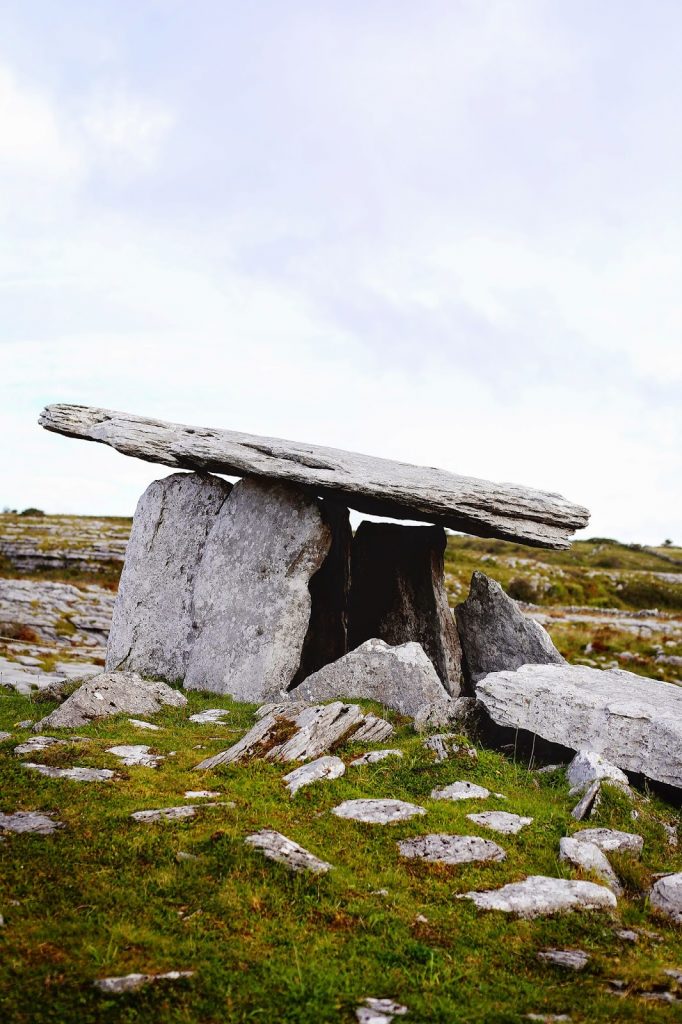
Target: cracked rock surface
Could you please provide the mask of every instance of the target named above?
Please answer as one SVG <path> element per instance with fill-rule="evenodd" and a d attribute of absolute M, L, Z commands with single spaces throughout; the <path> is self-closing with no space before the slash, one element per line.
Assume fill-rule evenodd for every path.
<path fill-rule="evenodd" d="M 307 870 L 317 874 L 323 874 L 332 869 L 332 865 L 319 859 L 299 845 L 278 832 L 273 830 L 264 829 L 247 837 L 245 843 L 261 851 L 267 858 L 283 864 L 293 871 L 298 872 Z"/>
<path fill-rule="evenodd" d="M 422 807 L 405 801 L 386 799 L 356 799 L 345 801 L 336 807 L 332 809 L 331 813 L 338 817 L 367 823 L 384 824 L 400 821 L 407 820 L 417 815 L 423 815 L 427 811 Z"/>
<path fill-rule="evenodd" d="M 584 909 L 614 909 L 617 904 L 616 898 L 609 888 L 594 883 L 539 876 L 530 876 L 523 881 L 506 885 L 499 889 L 480 892 L 469 892 L 457 898 L 472 900 L 481 910 L 497 910 L 524 918 L 529 918 Z"/>
<path fill-rule="evenodd" d="M 516 834 L 523 828 L 533 822 L 533 818 L 520 816 L 516 814 L 503 811 L 488 811 L 479 813 L 472 813 L 467 815 L 468 820 L 502 834 Z"/>
<path fill-rule="evenodd" d="M 503 861 L 506 857 L 506 852 L 497 844 L 492 841 L 473 836 L 445 834 L 431 834 L 398 842 L 400 853 L 403 857 L 453 865 L 465 863 L 493 861 Z"/>
<path fill-rule="evenodd" d="M 284 776 L 283 780 L 292 797 L 301 788 L 323 779 L 335 779 L 341 777 L 345 772 L 345 764 L 341 759 L 335 756 L 323 756 L 296 769 Z"/>
<path fill-rule="evenodd" d="M 35 733 L 47 728 L 72 728 L 81 726 L 98 718 L 124 713 L 131 714 L 153 714 L 159 711 L 163 705 L 177 707 L 186 705 L 187 699 L 182 693 L 164 683 L 146 680 L 134 672 L 111 672 L 99 674 L 87 680 L 68 698 L 50 714 L 34 726 Z"/>

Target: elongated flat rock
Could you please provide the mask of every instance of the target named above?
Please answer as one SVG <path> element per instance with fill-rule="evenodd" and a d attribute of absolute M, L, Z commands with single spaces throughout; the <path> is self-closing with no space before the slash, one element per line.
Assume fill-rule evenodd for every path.
<path fill-rule="evenodd" d="M 521 816 L 516 814 L 502 811 L 488 811 L 484 812 L 467 814 L 467 818 L 477 824 L 502 834 L 516 834 L 523 828 L 533 822 L 533 818 Z"/>
<path fill-rule="evenodd" d="M 565 861 L 580 869 L 593 872 L 605 882 L 617 895 L 621 893 L 621 886 L 615 873 L 604 853 L 596 844 L 587 840 L 581 840 L 570 837 L 562 837 L 560 841 L 560 860 Z"/>
<path fill-rule="evenodd" d="M 420 859 L 429 862 L 453 865 L 467 863 L 493 861 L 503 861 L 506 857 L 506 852 L 497 844 L 492 841 L 473 836 L 446 834 L 432 834 L 401 841 L 397 843 L 401 856 L 411 859 Z"/>
<path fill-rule="evenodd" d="M 427 812 L 423 807 L 404 801 L 388 799 L 357 799 L 346 801 L 332 809 L 332 813 L 338 817 L 367 823 L 388 824 L 393 822 L 407 820 L 417 815 L 422 815 Z"/>
<path fill-rule="evenodd" d="M 145 680 L 135 672 L 101 673 L 87 680 L 69 697 L 49 715 L 34 725 L 33 731 L 38 732 L 46 728 L 73 728 L 88 724 L 92 720 L 121 713 L 136 714 L 152 714 L 158 712 L 162 705 L 177 707 L 187 705 L 187 699 L 182 693 L 162 682 Z"/>
<path fill-rule="evenodd" d="M 422 467 L 319 446 L 211 428 L 187 426 L 99 408 L 60 404 L 46 407 L 38 420 L 45 429 L 68 436 L 104 443 L 129 456 L 174 467 L 237 476 L 268 477 L 310 487 L 317 493 L 339 499 L 360 512 L 429 522 L 476 535 L 520 541 L 529 545 L 566 548 L 574 531 L 588 525 L 589 511 L 557 495 L 513 484 L 492 483 L 430 467 Z"/>
<path fill-rule="evenodd" d="M 457 781 L 447 786 L 433 789 L 431 793 L 431 799 L 458 801 L 472 799 L 487 799 L 491 794 L 489 790 L 476 784 L 466 781 Z"/>
<path fill-rule="evenodd" d="M 40 835 L 49 835 L 63 826 L 61 822 L 53 820 L 53 814 L 33 811 L 18 811 L 10 814 L 0 813 L 0 831 L 4 830 L 16 833 L 24 833 Z"/>
<path fill-rule="evenodd" d="M 456 898 L 471 899 L 481 910 L 496 910 L 530 919 L 540 916 L 585 909 L 614 909 L 617 905 L 616 898 L 609 888 L 591 882 L 570 880 L 541 876 L 530 876 L 521 882 L 508 884 L 499 889 L 480 892 L 469 892 Z"/>
<path fill-rule="evenodd" d="M 296 769 L 284 776 L 283 780 L 292 797 L 301 788 L 323 779 L 335 779 L 341 777 L 345 772 L 345 764 L 340 758 L 328 755 L 323 756 Z"/>
<path fill-rule="evenodd" d="M 25 762 L 23 767 L 50 778 L 66 779 L 71 781 L 86 782 L 94 782 L 109 781 L 114 778 L 114 772 L 108 769 L 97 769 L 80 766 L 62 768 L 35 763 Z"/>
<path fill-rule="evenodd" d="M 374 764 L 382 761 L 388 758 L 393 757 L 403 758 L 403 754 L 402 750 L 396 749 L 384 749 L 382 750 L 370 751 L 355 758 L 350 762 L 351 766 L 362 766 Z"/>
<path fill-rule="evenodd" d="M 129 766 L 157 767 L 164 760 L 164 756 L 151 754 L 149 745 L 119 745 L 111 748 L 107 748 L 107 752 L 119 758 L 124 765 Z"/>
<path fill-rule="evenodd" d="M 587 964 L 590 958 L 586 952 L 579 950 L 570 950 L 551 949 L 538 952 L 537 957 L 540 961 L 577 971 L 582 970 Z"/>
<path fill-rule="evenodd" d="M 185 805 L 156 809 L 143 810 L 131 813 L 130 817 L 136 821 L 146 823 L 152 823 L 160 821 L 171 821 L 179 819 L 195 817 L 198 806 L 203 807 L 212 807 L 219 806 L 234 807 L 234 802 L 221 802 L 219 803 L 208 803 L 201 805 Z"/>
<path fill-rule="evenodd" d="M 245 843 L 261 851 L 267 858 L 283 864 L 295 872 L 307 870 L 317 874 L 323 874 L 332 869 L 332 865 L 319 859 L 298 844 L 276 831 L 264 829 L 257 833 L 250 835 L 245 839 Z"/>
<path fill-rule="evenodd" d="M 133 973 L 123 976 L 102 978 L 94 981 L 94 986 L 102 992 L 108 995 L 120 995 L 136 991 L 144 986 L 161 981 L 173 981 L 194 976 L 194 971 L 172 971 L 163 973 L 153 974 Z"/>
<path fill-rule="evenodd" d="M 642 853 L 644 841 L 641 835 L 605 828 L 584 829 L 572 834 L 572 838 L 580 842 L 590 842 L 604 852 L 630 852 L 638 856 Z"/>

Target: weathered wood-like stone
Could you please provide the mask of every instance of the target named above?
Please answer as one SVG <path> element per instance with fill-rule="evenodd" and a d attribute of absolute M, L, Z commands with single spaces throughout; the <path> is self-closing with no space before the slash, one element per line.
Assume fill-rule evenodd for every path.
<path fill-rule="evenodd" d="M 332 544 L 332 530 L 323 515 L 321 502 L 299 488 L 287 484 L 257 480 L 241 480 L 221 510 L 205 546 L 194 589 L 193 613 L 196 629 L 185 678 L 185 687 L 227 694 L 244 701 L 259 701 L 284 695 L 298 673 L 311 617 L 310 581 L 325 561 Z"/>
<path fill-rule="evenodd" d="M 107 646 L 106 669 L 110 671 L 136 671 L 142 675 L 174 682 L 184 679 L 194 635 L 192 602 L 195 580 L 203 551 L 218 514 L 230 494 L 233 485 L 214 476 L 182 473 L 152 482 L 140 498 L 136 509 L 117 596 Z"/>
<path fill-rule="evenodd" d="M 528 665 L 516 670 L 490 673 L 478 682 L 475 694 L 492 719 L 499 725 L 527 730 L 545 739 L 575 750 L 588 749 L 595 751 L 624 771 L 642 773 L 652 779 L 682 788 L 682 687 L 616 669 L 601 670 L 575 665 Z"/>
<path fill-rule="evenodd" d="M 549 635 L 539 623 L 522 614 L 515 601 L 506 594 L 498 583 L 479 571 L 473 573 L 468 598 L 454 609 L 463 655 L 463 671 L 470 687 L 487 673 L 515 669 L 526 664 L 564 664 L 564 660 L 554 646 Z"/>
<path fill-rule="evenodd" d="M 245 838 L 245 843 L 261 851 L 267 858 L 283 864 L 291 870 L 295 872 L 306 870 L 316 874 L 323 874 L 332 869 L 332 865 L 319 859 L 298 844 L 278 832 L 273 830 L 264 829 Z"/>
<path fill-rule="evenodd" d="M 445 834 L 430 834 L 412 839 L 398 841 L 398 846 L 401 856 L 412 859 L 421 859 L 429 862 L 453 865 L 467 863 L 493 861 L 503 861 L 506 857 L 506 852 L 497 844 L 492 841 L 473 836 Z"/>
<path fill-rule="evenodd" d="M 474 747 L 462 744 L 458 736 L 452 733 L 441 733 L 429 736 L 423 743 L 424 747 L 434 753 L 437 762 L 442 762 L 454 758 L 461 757 L 473 762 L 478 761 L 478 754 Z"/>
<path fill-rule="evenodd" d="M 373 638 L 378 638 L 395 647 L 410 642 L 420 644 L 449 694 L 456 697 L 460 694 L 461 672 L 461 650 L 456 627 L 448 603 L 444 582 L 444 556 L 446 537 L 442 527 L 418 527 L 365 521 L 360 524 L 353 539 L 351 558 L 351 582 L 348 617 L 348 640 L 351 650 Z"/>
<path fill-rule="evenodd" d="M 422 707 L 447 696 L 432 664 L 419 644 L 412 642 L 393 647 L 379 639 L 370 639 L 359 647 L 308 677 L 290 693 L 294 700 L 318 701 L 338 698 L 355 699 L 371 699 L 411 717 Z"/>
<path fill-rule="evenodd" d="M 186 705 L 187 699 L 182 693 L 164 683 L 145 680 L 135 673 L 102 673 L 87 680 L 62 704 L 46 717 L 34 725 L 34 732 L 47 728 L 72 728 L 82 726 L 95 719 L 120 713 L 135 714 L 152 714 L 159 711 L 163 705 L 177 707 Z"/>
<path fill-rule="evenodd" d="M 39 421 L 44 428 L 69 436 L 106 443 L 124 454 L 178 468 L 220 473 L 230 476 L 261 476 L 311 487 L 317 494 L 328 495 L 361 512 L 424 521 L 483 536 L 493 536 L 539 546 L 567 548 L 572 532 L 587 525 L 589 512 L 558 495 L 511 484 L 500 484 L 456 475 L 439 469 L 414 466 L 330 448 L 222 430 L 176 424 L 98 408 L 60 404 L 44 408 Z"/>
<path fill-rule="evenodd" d="M 616 898 L 609 888 L 594 883 L 539 876 L 530 876 L 521 882 L 507 884 L 499 889 L 480 892 L 468 892 L 456 898 L 472 900 L 479 909 L 500 911 L 529 919 L 540 916 L 585 909 L 614 909 L 617 905 Z"/>

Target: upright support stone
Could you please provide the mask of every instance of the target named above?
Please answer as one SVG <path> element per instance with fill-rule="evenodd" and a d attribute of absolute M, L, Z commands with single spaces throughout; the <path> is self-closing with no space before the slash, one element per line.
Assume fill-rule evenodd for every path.
<path fill-rule="evenodd" d="M 218 514 L 231 492 L 232 485 L 218 477 L 195 473 L 177 473 L 151 483 L 138 501 L 113 615 L 106 656 L 106 671 L 135 671 L 142 675 L 172 681 L 184 678 L 193 637 L 192 598 L 196 573 L 207 538 L 215 523 Z"/>
<path fill-rule="evenodd" d="M 351 560 L 351 586 L 349 602 L 349 646 L 352 650 L 371 638 L 380 638 L 394 647 L 412 641 L 421 644 L 447 691 L 455 697 L 460 693 L 461 667 L 461 651 L 456 626 L 448 605 L 443 573 L 446 538 L 442 527 L 418 527 L 365 521 L 360 524 L 353 541 Z"/>
<path fill-rule="evenodd" d="M 246 479 L 235 485 L 229 500 L 222 509 L 209 536 L 195 584 L 193 610 L 197 630 L 185 678 L 185 687 L 229 694 L 240 700 L 258 702 L 280 697 L 292 683 L 300 667 L 311 616 L 311 582 L 332 549 L 332 526 L 324 515 L 321 501 L 300 487 L 266 480 Z M 330 599 L 334 586 L 329 578 L 324 589 L 330 606 L 342 607 L 343 599 Z M 337 574 L 337 586 L 344 588 L 343 575 Z"/>

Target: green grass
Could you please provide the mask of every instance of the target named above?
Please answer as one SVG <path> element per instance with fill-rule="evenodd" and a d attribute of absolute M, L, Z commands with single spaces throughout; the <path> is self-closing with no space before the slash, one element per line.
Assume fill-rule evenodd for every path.
<path fill-rule="evenodd" d="M 481 912 L 455 896 L 470 889 L 494 887 L 533 874 L 572 876 L 558 860 L 559 837 L 577 829 L 563 774 L 538 775 L 492 751 L 479 748 L 479 759 L 434 763 L 409 725 L 400 723 L 389 745 L 401 747 L 405 757 L 347 771 L 343 778 L 306 787 L 291 800 L 281 781 L 285 767 L 260 763 L 196 774 L 190 769 L 203 758 L 228 746 L 253 723 L 252 707 L 189 692 L 189 707 L 154 716 L 163 732 L 141 732 L 119 717 L 75 731 L 90 742 L 46 751 L 33 760 L 116 768 L 120 779 L 110 784 L 84 784 L 40 778 L 23 767 L 11 748 L 30 733 L 22 729 L 0 747 L 1 810 L 53 810 L 66 827 L 51 837 L 9 836 L 0 845 L 0 910 L 7 924 L 0 932 L 0 1002 L 3 1022 L 78 1024 L 273 1021 L 312 1024 L 354 1021 L 354 1009 L 364 996 L 392 997 L 408 1006 L 414 1022 L 517 1022 L 528 1012 L 570 1012 L 574 1021 L 670 1021 L 673 1007 L 643 1001 L 637 993 L 663 981 L 664 967 L 682 967 L 682 931 L 650 913 L 644 891 L 653 871 L 681 869 L 682 855 L 668 846 L 660 820 L 678 823 L 679 815 L 655 798 L 641 801 L 636 825 L 621 794 L 610 793 L 591 823 L 638 831 L 646 838 L 642 866 L 621 864 L 629 888 L 616 913 L 582 913 L 527 922 Z M 506 862 L 489 866 L 446 867 L 401 861 L 395 841 L 432 831 L 478 834 L 497 840 L 509 852 Z M 244 845 L 245 835 L 264 827 L 277 829 L 335 866 L 325 877 L 295 876 Z M 343 798 L 395 797 L 423 804 L 428 815 L 388 827 L 337 820 L 329 811 Z M 205 808 L 191 821 L 143 825 L 129 819 L 131 811 L 184 803 L 184 789 L 216 788 L 237 806 Z M 191 980 L 159 985 L 116 999 L 98 994 L 91 984 L 96 977 L 174 969 L 196 971 Z M 518 836 L 500 837 L 468 822 L 465 814 L 483 809 L 506 809 L 535 818 Z M 432 788 L 467 778 L 509 797 L 457 804 L 429 799 Z M 124 742 L 147 743 L 168 757 L 159 769 L 123 768 L 105 747 Z M 550 946 L 583 948 L 593 957 L 581 975 L 536 962 L 536 951 Z M 4 695 L 0 700 L 0 729 L 46 714 L 52 705 Z M 189 724 L 189 713 L 213 706 L 232 707 L 226 727 Z M 616 929 L 630 926 L 652 929 L 661 937 L 630 945 L 615 937 Z M 629 993 L 622 999 L 607 991 L 610 978 L 625 980 Z M 193 853 L 199 860 L 177 862 L 178 851 Z M 339 751 L 347 763 L 356 747 Z"/>

